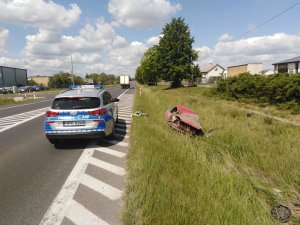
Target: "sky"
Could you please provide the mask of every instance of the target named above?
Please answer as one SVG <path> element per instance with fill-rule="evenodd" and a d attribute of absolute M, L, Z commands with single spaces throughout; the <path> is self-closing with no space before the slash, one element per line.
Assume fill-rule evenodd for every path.
<path fill-rule="evenodd" d="M 118 75 L 127 74 L 133 77 L 144 51 L 158 43 L 163 27 L 173 18 L 182 17 L 189 26 L 191 34 L 194 38 L 193 48 L 198 52 L 199 57 L 196 63 L 200 65 L 200 69 L 209 63 L 216 63 L 224 67 L 249 63 L 263 63 L 264 69 L 273 69 L 272 64 L 280 61 L 300 55 L 300 1 L 294 0 L 250 0 L 246 1 L 236 0 L 80 0 L 0 0 L 0 65 L 28 69 L 28 75 L 52 75 L 60 71 L 71 72 L 72 68 L 71 57 L 73 62 L 73 73 L 82 76 L 92 73 L 104 72 Z"/>

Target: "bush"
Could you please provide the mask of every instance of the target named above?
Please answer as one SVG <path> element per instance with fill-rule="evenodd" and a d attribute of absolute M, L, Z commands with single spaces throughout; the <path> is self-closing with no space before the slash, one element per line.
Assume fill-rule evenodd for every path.
<path fill-rule="evenodd" d="M 248 73 L 245 73 L 238 76 L 220 80 L 217 81 L 217 87 L 213 91 L 227 98 L 234 99 L 249 99 L 252 101 L 262 105 L 271 104 L 276 105 L 281 108 L 288 109 L 292 110 L 293 113 L 300 113 L 300 74 L 275 74 L 267 77 L 259 75 L 252 75 Z"/>

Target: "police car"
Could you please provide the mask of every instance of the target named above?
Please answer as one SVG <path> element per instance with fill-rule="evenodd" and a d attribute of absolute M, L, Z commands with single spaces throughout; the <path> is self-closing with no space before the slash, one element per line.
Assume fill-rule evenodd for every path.
<path fill-rule="evenodd" d="M 50 142 L 54 144 L 61 140 L 73 138 L 96 138 L 108 136 L 113 138 L 114 132 L 114 126 L 118 119 L 118 110 L 117 103 L 120 99 L 113 98 L 108 91 L 93 85 L 84 85 L 80 86 L 73 86 L 71 90 L 65 91 L 56 96 L 49 110 L 45 113 L 44 124 L 44 129 L 46 136 Z"/>

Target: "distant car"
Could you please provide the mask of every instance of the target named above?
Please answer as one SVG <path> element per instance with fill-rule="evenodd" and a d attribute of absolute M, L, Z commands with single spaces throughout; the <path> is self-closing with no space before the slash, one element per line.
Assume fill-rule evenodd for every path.
<path fill-rule="evenodd" d="M 18 92 L 31 92 L 32 91 L 32 87 L 30 86 L 26 86 L 24 87 L 20 87 L 18 88 Z"/>
<path fill-rule="evenodd" d="M 41 85 L 35 85 L 33 86 L 32 87 L 32 91 L 40 91 L 45 90 L 45 87 Z"/>
<path fill-rule="evenodd" d="M 107 90 L 92 88 L 77 88 L 78 89 L 66 91 L 56 96 L 50 108 L 46 113 L 44 121 L 44 131 L 49 142 L 54 144 L 64 139 L 85 138 L 98 138 L 108 136 L 113 138 L 114 132 L 114 126 L 118 119 L 118 110 L 117 103 L 120 99 L 113 98 Z"/>
<path fill-rule="evenodd" d="M 13 88 L 11 87 L 4 87 L 4 91 L 5 90 L 7 94 L 12 93 L 13 93 Z"/>
<path fill-rule="evenodd" d="M 1 88 L 0 89 L 0 94 L 6 94 L 7 92 L 7 90 L 3 87 Z"/>

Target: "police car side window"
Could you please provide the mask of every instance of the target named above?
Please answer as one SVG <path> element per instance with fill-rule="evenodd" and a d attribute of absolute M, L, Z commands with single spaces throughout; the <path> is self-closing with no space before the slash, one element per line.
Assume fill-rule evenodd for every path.
<path fill-rule="evenodd" d="M 111 102 L 111 98 L 109 97 L 111 97 L 109 93 L 105 92 L 103 95 L 103 101 L 104 105 L 106 105 L 110 103 Z"/>

